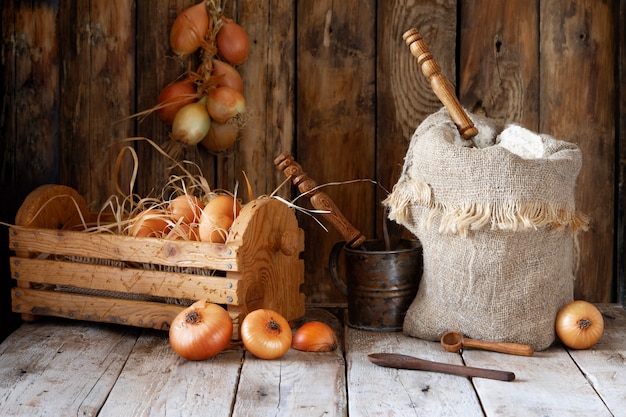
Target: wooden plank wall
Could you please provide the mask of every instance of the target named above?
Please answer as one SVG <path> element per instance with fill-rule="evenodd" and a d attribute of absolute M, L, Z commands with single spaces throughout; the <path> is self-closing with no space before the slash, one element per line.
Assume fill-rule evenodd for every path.
<path fill-rule="evenodd" d="M 412 132 L 424 118 L 441 107 L 400 35 L 413 26 L 421 32 L 447 77 L 455 83 L 462 104 L 469 109 L 579 144 L 585 156 L 577 194 L 579 208 L 593 216 L 593 228 L 580 238 L 581 255 L 575 296 L 597 302 L 624 301 L 624 200 L 623 196 L 625 119 L 624 86 L 624 3 L 617 0 L 559 0 L 547 2 L 515 2 L 480 0 L 345 1 L 224 0 L 224 11 L 248 30 L 252 44 L 248 61 L 240 66 L 251 116 L 233 151 L 216 156 L 199 147 L 185 151 L 183 157 L 196 163 L 213 186 L 233 190 L 245 170 L 256 195 L 270 193 L 283 182 L 284 176 L 274 168 L 273 160 L 281 151 L 291 151 L 310 176 L 320 183 L 350 221 L 368 237 L 380 237 L 383 214 L 379 203 L 397 179 Z M 161 88 L 184 72 L 185 66 L 173 59 L 168 43 L 169 29 L 177 14 L 196 0 L 74 0 L 30 1 L 4 0 L 2 8 L 2 73 L 3 103 L 1 121 L 3 163 L 0 172 L 1 187 L 19 198 L 37 185 L 54 181 L 75 187 L 97 208 L 114 192 L 114 162 L 122 147 L 133 146 L 139 157 L 139 177 L 134 189 L 144 195 L 160 188 L 166 180 L 168 163 L 146 142 L 119 143 L 124 138 L 144 137 L 164 144 L 169 132 L 154 115 L 138 120 L 124 118 L 153 106 Z M 298 216 L 306 235 L 306 293 L 309 304 L 334 305 L 346 302 L 329 280 L 326 262 L 331 246 L 342 238 L 335 230 L 325 231 L 306 215 Z M 117 181 L 127 188 L 133 163 L 126 156 Z M 292 188 L 284 185 L 278 193 L 286 198 L 295 194 Z"/>

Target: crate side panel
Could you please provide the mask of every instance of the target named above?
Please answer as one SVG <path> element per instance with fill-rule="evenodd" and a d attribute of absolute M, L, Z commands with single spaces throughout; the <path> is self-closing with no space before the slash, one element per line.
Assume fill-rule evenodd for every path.
<path fill-rule="evenodd" d="M 225 271 L 237 271 L 239 262 L 237 255 L 238 250 L 236 246 L 199 242 L 166 240 L 154 238 L 146 238 L 56 230 L 18 227 L 12 227 L 10 231 L 10 247 L 15 250 L 19 249 L 34 253 L 43 253 L 146 263 L 184 267 L 193 267 L 206 268 Z"/>
<path fill-rule="evenodd" d="M 141 298 L 160 297 L 194 300 L 207 299 L 211 302 L 223 304 L 238 304 L 240 280 L 232 275 L 227 278 L 218 276 L 208 276 L 186 273 L 135 268 L 100 265 L 89 263 L 84 263 L 12 257 L 11 262 L 11 276 L 18 281 L 42 284 L 66 286 L 75 288 L 76 292 L 85 291 L 107 291 L 131 294 Z"/>

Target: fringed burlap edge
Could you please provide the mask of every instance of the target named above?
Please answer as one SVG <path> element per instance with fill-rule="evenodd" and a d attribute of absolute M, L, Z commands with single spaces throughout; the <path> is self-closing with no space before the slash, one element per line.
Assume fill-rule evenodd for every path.
<path fill-rule="evenodd" d="M 436 214 L 441 214 L 441 221 L 438 227 L 440 233 L 458 234 L 466 237 L 470 231 L 487 229 L 515 231 L 548 227 L 555 229 L 563 227 L 569 227 L 573 234 L 588 230 L 590 217 L 586 214 L 542 202 L 522 202 L 518 201 L 481 203 L 477 202 L 468 202 L 460 206 L 451 206 L 434 200 L 430 186 L 426 183 L 418 180 L 410 180 L 396 184 L 391 194 L 381 203 L 389 209 L 389 218 L 400 224 L 406 224 L 410 222 L 411 215 L 410 209 L 413 204 L 418 204 L 426 207 L 431 210 L 423 227 L 432 228 L 432 220 Z"/>

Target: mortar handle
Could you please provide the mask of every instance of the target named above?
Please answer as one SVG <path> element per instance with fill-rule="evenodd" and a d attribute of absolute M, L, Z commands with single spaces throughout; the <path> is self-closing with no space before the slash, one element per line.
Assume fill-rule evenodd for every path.
<path fill-rule="evenodd" d="M 328 219 L 339 232 L 350 247 L 356 248 L 362 244 L 366 239 L 343 215 L 339 209 L 328 195 L 317 189 L 317 183 L 307 175 L 302 168 L 289 153 L 284 152 L 277 157 L 274 161 L 275 166 L 285 174 L 285 176 L 292 179 L 293 184 L 297 186 L 300 192 L 308 195 L 312 205 L 315 209 L 327 211 L 322 216 Z"/>
<path fill-rule="evenodd" d="M 442 74 L 440 66 L 435 60 L 423 38 L 415 28 L 411 28 L 403 34 L 403 38 L 409 47 L 412 54 L 418 60 L 423 74 L 430 80 L 431 86 L 433 91 L 447 109 L 453 121 L 456 125 L 462 138 L 466 140 L 471 140 L 479 132 L 461 105 L 448 79 Z"/>

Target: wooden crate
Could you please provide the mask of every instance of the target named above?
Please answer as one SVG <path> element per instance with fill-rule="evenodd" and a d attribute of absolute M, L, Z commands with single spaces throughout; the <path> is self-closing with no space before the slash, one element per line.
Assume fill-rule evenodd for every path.
<path fill-rule="evenodd" d="M 258 308 L 270 308 L 284 315 L 287 320 L 294 320 L 304 316 L 304 294 L 300 293 L 304 278 L 304 261 L 299 257 L 304 248 L 304 232 L 299 228 L 294 212 L 283 203 L 273 198 L 261 198 L 244 205 L 239 216 L 234 222 L 226 244 L 138 237 L 70 230 L 81 223 L 81 216 L 92 217 L 83 198 L 73 188 L 57 185 L 44 185 L 28 195 L 18 212 L 15 226 L 9 229 L 9 244 L 16 255 L 10 259 L 12 276 L 18 283 L 12 290 L 12 310 L 22 314 L 23 320 L 32 320 L 41 315 L 101 322 L 111 322 L 134 326 L 167 330 L 175 315 L 192 301 L 203 298 L 224 306 L 232 317 L 234 325 L 233 339 L 239 339 L 239 325 L 247 313 Z"/>

